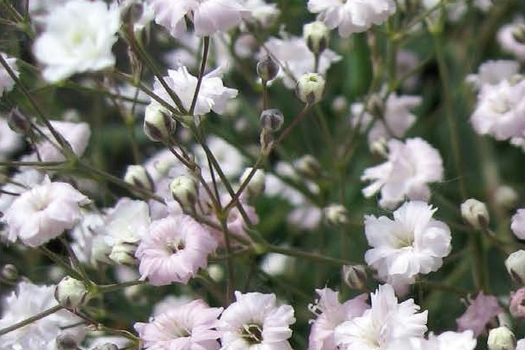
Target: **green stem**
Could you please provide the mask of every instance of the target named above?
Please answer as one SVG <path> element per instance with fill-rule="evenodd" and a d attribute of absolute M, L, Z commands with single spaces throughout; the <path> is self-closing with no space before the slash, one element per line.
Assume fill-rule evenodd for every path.
<path fill-rule="evenodd" d="M 201 62 L 197 83 L 190 108 L 188 112 L 190 116 L 192 116 L 194 112 L 197 102 L 199 93 L 203 78 L 206 66 L 209 51 L 210 37 L 206 36 L 202 39 L 204 40 L 204 44 Z"/>
<path fill-rule="evenodd" d="M 56 305 L 46 310 L 35 315 L 25 319 L 17 323 L 2 329 L 0 329 L 0 337 L 8 333 L 28 325 L 39 320 L 48 316 L 64 308 L 60 305 Z"/>

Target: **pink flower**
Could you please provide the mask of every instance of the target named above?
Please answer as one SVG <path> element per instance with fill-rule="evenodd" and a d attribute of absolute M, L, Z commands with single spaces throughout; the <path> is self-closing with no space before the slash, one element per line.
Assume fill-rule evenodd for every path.
<path fill-rule="evenodd" d="M 525 239 L 525 209 L 521 208 L 523 209 L 518 209 L 516 213 L 512 216 L 511 223 L 511 229 L 515 236 L 520 239 L 523 240 Z"/>
<path fill-rule="evenodd" d="M 309 337 L 309 350 L 336 350 L 336 345 L 334 341 L 334 329 L 343 322 L 348 321 L 354 318 L 362 315 L 364 311 L 370 307 L 366 302 L 367 294 L 362 294 L 341 304 L 338 300 L 338 293 L 328 288 L 322 289 L 315 289 L 319 297 L 316 304 L 308 307 L 318 316 L 313 322 Z"/>
<path fill-rule="evenodd" d="M 187 283 L 191 277 L 195 276 L 199 268 L 206 268 L 208 255 L 216 249 L 217 243 L 205 228 L 189 216 L 181 215 L 179 216 L 170 216 L 153 222 L 150 227 L 149 234 L 143 238 L 136 251 L 135 255 L 140 261 L 139 269 L 142 281 L 148 278 L 150 283 L 157 286 L 169 284 L 173 282 Z"/>
<path fill-rule="evenodd" d="M 152 318 L 149 323 L 137 323 L 133 326 L 137 331 L 145 349 L 158 350 L 215 350 L 219 349 L 219 344 L 216 339 L 220 336 L 219 332 L 215 330 L 218 324 L 218 317 L 223 308 L 210 308 L 203 300 L 195 300 L 190 302 L 170 309 Z"/>
<path fill-rule="evenodd" d="M 487 324 L 502 311 L 495 296 L 485 296 L 481 290 L 476 298 L 477 299 L 470 299 L 470 304 L 464 314 L 455 320 L 458 326 L 458 331 L 462 332 L 469 329 L 473 331 L 475 337 L 476 337 L 483 333 Z"/>
<path fill-rule="evenodd" d="M 70 184 L 61 182 L 50 182 L 48 178 L 44 183 L 30 190 L 25 192 L 15 199 L 12 204 L 6 212 L 3 220 L 7 223 L 9 231 L 8 236 L 8 240 L 15 241 L 17 237 L 25 244 L 31 247 L 37 247 L 60 235 L 64 230 L 72 228 L 81 218 L 80 206 L 89 203 L 89 199 L 81 193 L 74 189 Z"/>
<path fill-rule="evenodd" d="M 521 60 L 525 60 L 525 44 L 518 42 L 515 38 L 513 34 L 514 28 L 525 23 L 522 17 L 520 17 L 515 19 L 513 23 L 507 24 L 501 27 L 497 34 L 497 39 L 502 48 L 506 51 L 513 54 L 517 59 Z"/>
<path fill-rule="evenodd" d="M 276 296 L 273 294 L 264 294 L 256 292 L 243 294 L 237 291 L 235 291 L 236 301 L 229 305 L 220 318 L 221 323 L 217 330 L 222 331 L 221 340 L 222 346 L 221 350 L 256 350 L 260 349 L 271 350 L 291 350 L 291 347 L 287 340 L 291 337 L 292 332 L 288 325 L 295 323 L 294 312 L 293 308 L 289 305 L 276 306 Z"/>
<path fill-rule="evenodd" d="M 509 310 L 512 316 L 516 318 L 525 318 L 525 288 L 520 288 L 515 292 L 511 293 L 510 303 L 509 308 Z"/>

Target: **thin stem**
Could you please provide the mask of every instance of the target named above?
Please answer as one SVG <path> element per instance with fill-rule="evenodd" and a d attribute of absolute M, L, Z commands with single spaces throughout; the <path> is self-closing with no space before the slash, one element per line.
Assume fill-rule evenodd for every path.
<path fill-rule="evenodd" d="M 274 146 L 280 143 L 291 131 L 304 117 L 311 106 L 310 104 L 306 104 L 303 108 L 296 116 L 293 120 L 287 127 L 279 136 L 276 141 L 275 140 Z"/>
<path fill-rule="evenodd" d="M 280 254 L 302 258 L 313 261 L 317 262 L 328 263 L 340 266 L 345 265 L 354 265 L 358 263 L 346 260 L 332 257 L 320 254 L 304 251 L 294 248 L 283 247 L 272 245 L 267 245 L 266 248 L 269 251 Z"/>
<path fill-rule="evenodd" d="M 146 284 L 146 281 L 140 280 L 132 280 L 134 281 L 129 281 L 120 283 L 105 285 L 103 285 L 97 286 L 97 291 L 100 293 L 108 293 L 133 286 L 139 285 Z"/>
<path fill-rule="evenodd" d="M 209 51 L 210 37 L 206 36 L 202 39 L 204 40 L 204 44 L 200 68 L 197 83 L 190 108 L 188 112 L 191 117 L 194 113 L 198 98 L 198 96 L 202 82 L 206 66 Z"/>
<path fill-rule="evenodd" d="M 28 325 L 39 320 L 48 316 L 64 308 L 60 305 L 56 305 L 44 311 L 37 314 L 12 325 L 2 329 L 0 329 L 0 336 L 2 336 L 8 333 Z"/>
<path fill-rule="evenodd" d="M 239 197 L 249 184 L 249 183 L 259 168 L 263 160 L 265 159 L 263 155 L 261 154 L 253 166 L 251 170 L 245 179 L 242 183 L 237 191 L 228 204 L 226 205 L 224 210 L 227 211 L 237 204 Z"/>

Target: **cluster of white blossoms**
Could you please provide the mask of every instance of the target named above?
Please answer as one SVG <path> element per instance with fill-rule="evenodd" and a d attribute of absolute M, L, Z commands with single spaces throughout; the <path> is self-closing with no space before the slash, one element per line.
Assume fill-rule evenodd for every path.
<path fill-rule="evenodd" d="M 2 65 L 0 65 L 0 98 L 6 92 L 10 91 L 14 86 L 14 81 L 11 75 L 6 68 Z M 1 51 L 0 54 L 7 64 L 12 72 L 18 77 L 19 73 L 16 64 L 16 58 L 11 57 Z"/>

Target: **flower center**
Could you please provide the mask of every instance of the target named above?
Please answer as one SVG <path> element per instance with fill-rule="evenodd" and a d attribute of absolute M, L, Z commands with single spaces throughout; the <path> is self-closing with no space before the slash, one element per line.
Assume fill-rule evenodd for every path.
<path fill-rule="evenodd" d="M 179 251 L 184 249 L 185 247 L 184 241 L 180 240 L 173 240 L 175 241 L 171 241 L 167 242 L 166 246 L 166 250 L 171 254 L 175 254 Z"/>
<path fill-rule="evenodd" d="M 257 344 L 261 343 L 263 339 L 262 338 L 262 330 L 260 325 L 256 324 L 249 324 L 247 325 L 243 325 L 243 329 L 241 332 L 241 336 L 246 339 L 246 340 L 250 345 Z"/>

